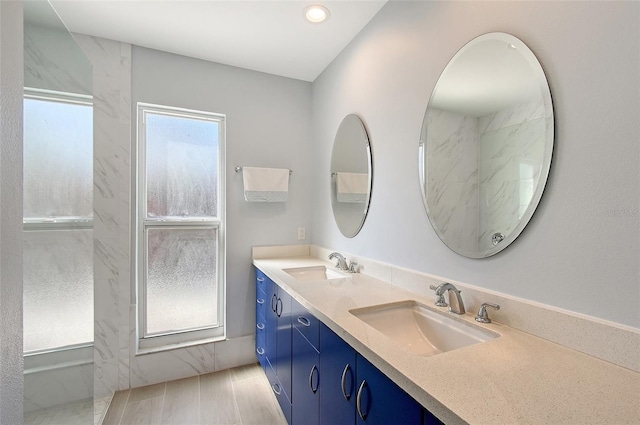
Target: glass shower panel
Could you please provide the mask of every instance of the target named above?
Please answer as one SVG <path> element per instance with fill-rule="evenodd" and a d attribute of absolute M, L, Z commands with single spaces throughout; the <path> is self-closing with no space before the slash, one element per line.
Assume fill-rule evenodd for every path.
<path fill-rule="evenodd" d="M 93 205 L 93 142 L 92 67 L 48 1 L 22 1 L 24 8 L 24 74 L 25 90 L 24 113 L 24 245 L 23 249 L 24 351 L 24 424 L 44 423 L 89 424 L 94 423 L 93 378 L 93 232 L 92 227 Z"/>

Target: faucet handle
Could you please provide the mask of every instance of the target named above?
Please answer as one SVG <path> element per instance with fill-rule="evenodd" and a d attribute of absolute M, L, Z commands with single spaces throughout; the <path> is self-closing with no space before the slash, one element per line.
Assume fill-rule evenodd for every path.
<path fill-rule="evenodd" d="M 348 272 L 351 273 L 358 273 L 358 263 L 354 261 L 351 261 L 349 265 Z"/>
<path fill-rule="evenodd" d="M 434 291 L 436 291 L 437 298 L 435 304 L 437 306 L 443 307 L 447 307 L 448 305 L 445 300 L 444 298 L 444 294 L 440 294 L 437 292 L 439 288 L 434 285 L 430 285 L 429 288 Z"/>
<path fill-rule="evenodd" d="M 480 308 L 475 318 L 476 321 L 482 323 L 491 323 L 491 319 L 488 316 L 488 314 L 486 310 L 486 307 L 490 307 L 496 310 L 500 310 L 500 306 L 497 304 L 487 303 L 483 303 Z"/>

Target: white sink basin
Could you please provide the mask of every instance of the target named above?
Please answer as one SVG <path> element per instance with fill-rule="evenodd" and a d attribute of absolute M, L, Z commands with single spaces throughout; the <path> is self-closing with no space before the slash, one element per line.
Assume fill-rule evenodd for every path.
<path fill-rule="evenodd" d="M 501 335 L 469 323 L 448 313 L 443 313 L 430 309 L 423 305 L 414 301 L 403 301 L 350 310 L 350 313 L 401 345 L 410 352 L 422 356 L 430 356 L 494 339 Z"/>
<path fill-rule="evenodd" d="M 313 281 L 326 280 L 350 278 L 350 274 L 327 268 L 324 266 L 312 266 L 306 267 L 284 269 L 282 270 L 298 280 L 305 281 Z"/>

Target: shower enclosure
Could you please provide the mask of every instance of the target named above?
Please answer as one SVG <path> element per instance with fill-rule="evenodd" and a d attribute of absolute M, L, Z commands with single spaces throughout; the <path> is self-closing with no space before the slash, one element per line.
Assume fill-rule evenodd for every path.
<path fill-rule="evenodd" d="M 94 424 L 93 393 L 93 305 L 93 132 L 92 67 L 47 1 L 24 1 L 24 61 L 25 65 L 24 118 L 24 246 L 23 250 L 24 278 L 24 408 L 25 424 L 39 423 Z"/>

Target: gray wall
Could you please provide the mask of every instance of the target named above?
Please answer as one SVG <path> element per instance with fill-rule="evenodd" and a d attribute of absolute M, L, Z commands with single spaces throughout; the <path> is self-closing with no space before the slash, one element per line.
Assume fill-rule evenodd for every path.
<path fill-rule="evenodd" d="M 22 2 L 11 2 L 1 1 L 0 6 L 0 183 L 0 265 L 0 425 L 12 425 L 22 423 L 23 414 L 22 407 L 23 390 L 22 321 L 22 118 L 23 68 L 23 11 Z"/>
<path fill-rule="evenodd" d="M 258 245 L 293 244 L 308 242 L 297 240 L 297 227 L 310 227 L 312 197 L 309 189 L 311 185 L 311 84 L 305 82 L 218 64 L 134 46 L 132 53 L 132 107 L 136 107 L 137 101 L 226 114 L 226 204 L 227 222 L 227 337 L 235 337 L 254 334 L 254 287 L 252 283 L 251 246 Z M 285 203 L 250 203 L 243 200 L 242 176 L 234 171 L 236 165 L 293 169 L 289 187 L 289 200 Z"/>
<path fill-rule="evenodd" d="M 584 314 L 640 328 L 639 254 L 640 250 L 640 144 L 640 74 L 640 2 L 406 2 L 389 2 L 313 84 L 314 183 L 313 243 Z M 452 252 L 437 238 L 425 214 L 419 192 L 417 150 L 423 115 L 431 93 L 442 69 L 461 46 L 476 36 L 493 31 L 509 32 L 524 41 L 540 60 L 549 80 L 554 101 L 556 125 L 556 144 L 549 183 L 535 216 L 514 244 L 498 255 L 482 260 L 467 259 Z M 341 119 L 348 113 L 359 114 L 369 129 L 374 161 L 374 181 L 370 213 L 360 234 L 351 240 L 341 236 L 331 215 L 329 184 L 323 170 L 328 170 L 333 139 Z"/>

